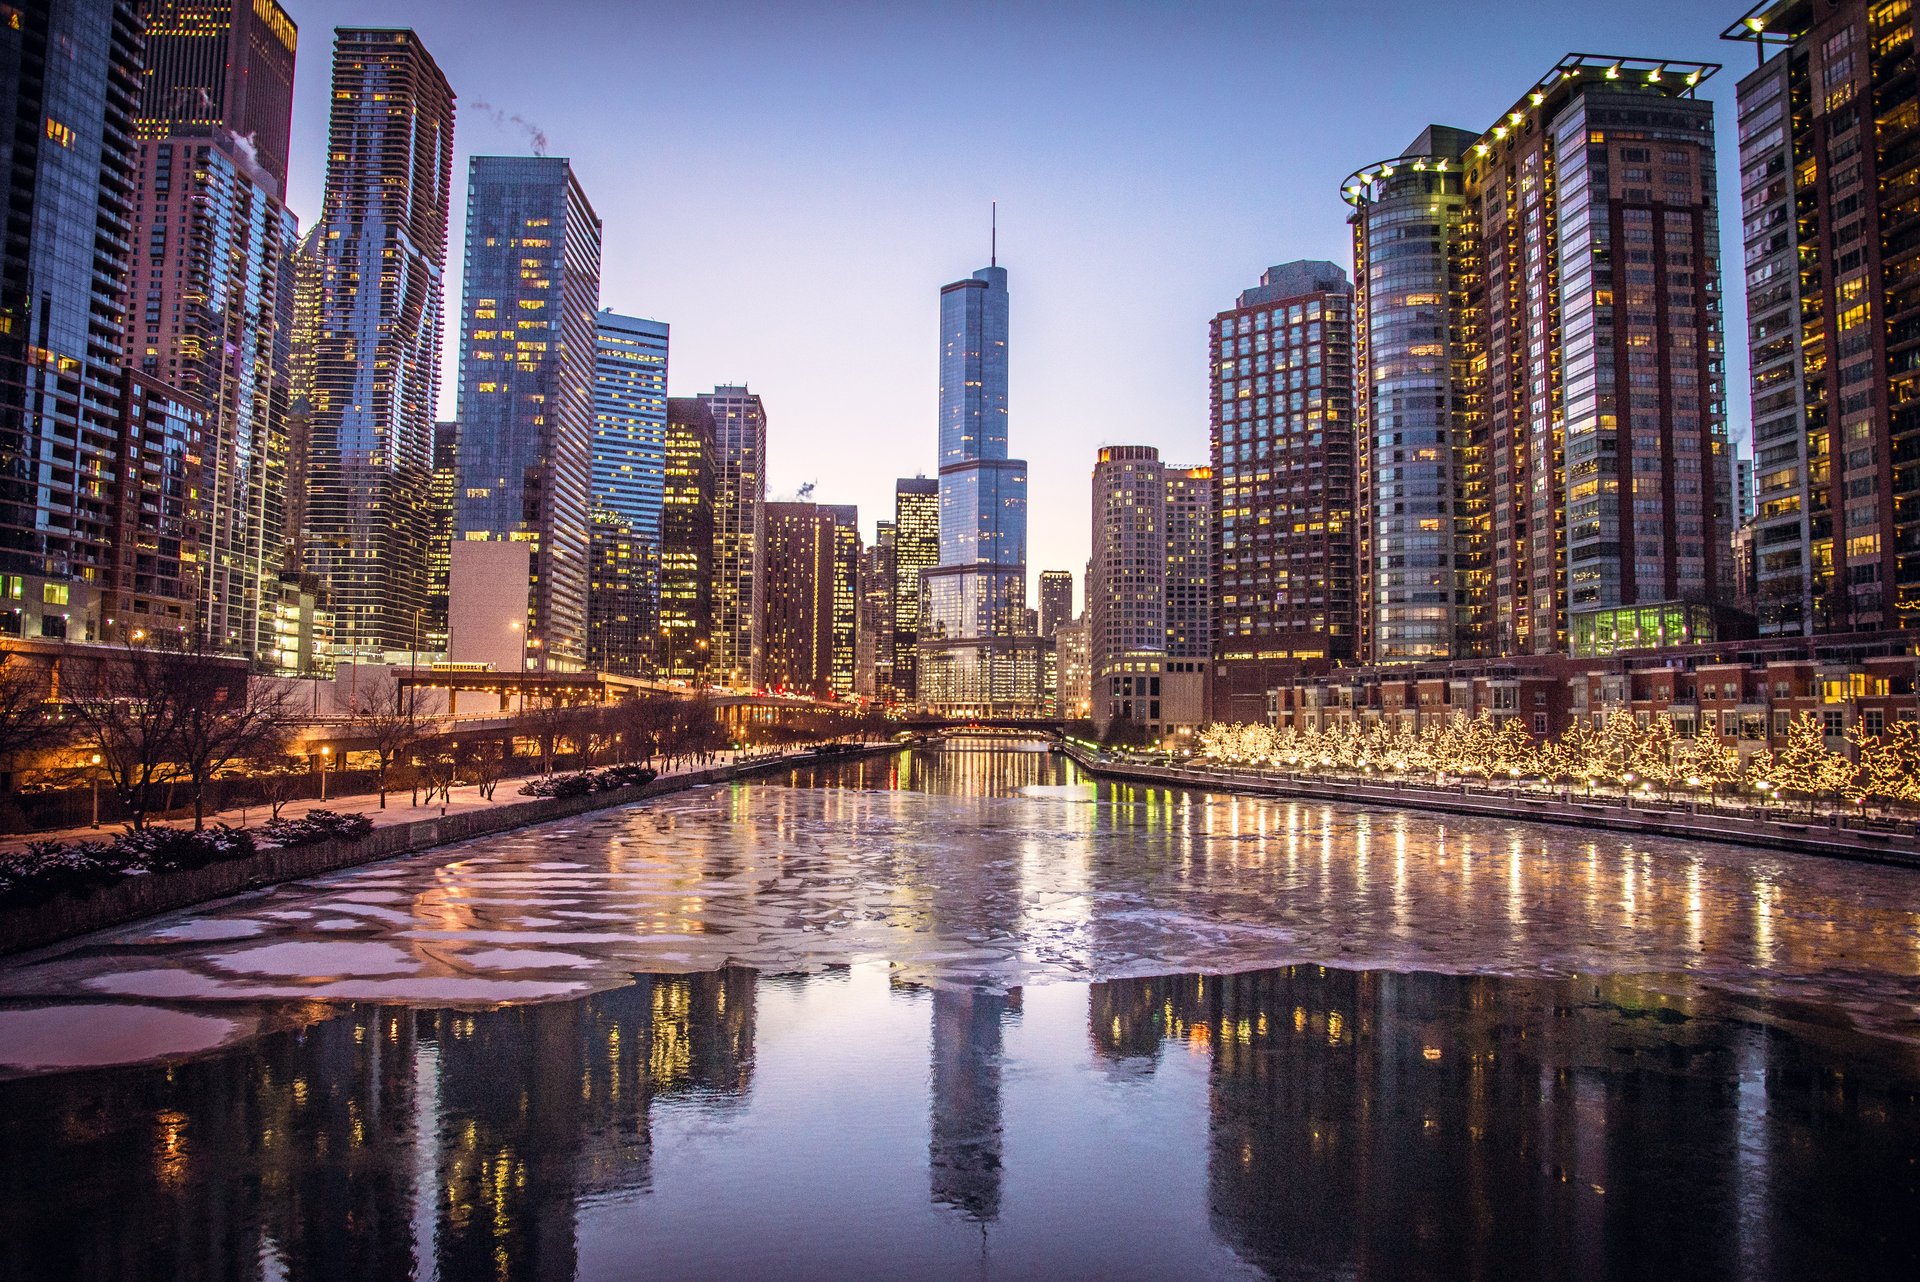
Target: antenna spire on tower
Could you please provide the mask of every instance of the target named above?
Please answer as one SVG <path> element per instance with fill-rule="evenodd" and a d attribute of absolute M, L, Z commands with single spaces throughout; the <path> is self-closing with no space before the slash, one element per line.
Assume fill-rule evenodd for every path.
<path fill-rule="evenodd" d="M 990 266 L 997 266 L 997 200 L 990 203 Z"/>

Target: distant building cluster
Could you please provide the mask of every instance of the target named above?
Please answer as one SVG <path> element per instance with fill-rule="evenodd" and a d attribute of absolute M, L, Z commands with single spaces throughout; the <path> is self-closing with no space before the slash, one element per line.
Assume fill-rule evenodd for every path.
<path fill-rule="evenodd" d="M 1206 721 L 1426 721 L 1460 712 L 1525 717 L 1530 733 L 1557 733 L 1569 718 L 1659 706 L 1678 723 L 1758 748 L 1776 739 L 1777 712 L 1820 698 L 1831 738 L 1914 705 L 1909 621 L 1920 599 L 1904 437 L 1920 391 L 1911 312 L 1920 307 L 1905 200 L 1920 163 L 1907 138 L 1920 125 L 1911 6 L 1867 0 L 1775 0 L 1754 6 L 1723 34 L 1755 47 L 1759 67 L 1739 84 L 1740 199 L 1754 434 L 1752 457 L 1729 448 L 1714 110 L 1696 91 L 1717 66 L 1672 60 L 1568 55 L 1483 130 L 1428 126 L 1401 153 L 1359 168 L 1344 182 L 1353 266 L 1302 260 L 1274 267 L 1211 321 L 1210 535 L 1198 584 L 1211 625 L 1199 689 L 1187 684 L 1185 640 L 1157 634 L 1191 552 L 1154 450 L 1103 448 L 1095 466 L 1087 641 L 1092 718 L 1099 731 L 1163 739 Z M 1721 672 L 1746 673 L 1723 710 Z"/>

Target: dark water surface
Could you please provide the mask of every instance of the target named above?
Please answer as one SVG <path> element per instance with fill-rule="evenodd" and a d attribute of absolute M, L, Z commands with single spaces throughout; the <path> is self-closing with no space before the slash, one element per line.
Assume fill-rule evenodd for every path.
<path fill-rule="evenodd" d="M 955 752 L 663 801 L 609 836 L 502 837 L 433 861 L 380 866 L 429 883 L 357 874 L 220 907 L 0 975 L 0 1204 L 0 1278 L 1913 1278 L 1920 1275 L 1920 1045 L 1913 1033 L 1920 877 L 1674 843 L 1595 847 L 1591 835 L 1228 799 L 1086 790 L 1044 756 Z M 672 967 L 606 979 L 612 895 L 659 937 L 727 935 L 754 964 L 707 965 L 677 942 Z M 313 975 L 307 999 L 264 985 L 271 959 L 324 957 L 432 951 L 394 1000 L 352 999 L 334 985 L 392 982 L 393 969 Z M 566 974 L 570 947 L 592 982 L 514 1005 L 442 982 Z M 882 855 L 897 872 L 879 909 L 845 895 Z M 672 900 L 646 877 L 677 850 L 700 866 Z M 1304 961 L 1245 969 L 1262 924 Z M 46 1072 L 48 1025 L 96 1065 Z M 174 975 L 140 1003 L 103 978 Z M 584 898 L 576 883 L 603 865 L 632 880 Z M 778 862 L 837 840 L 848 846 L 823 864 Z M 192 1020 L 218 1027 L 203 1049 L 177 1048 Z M 526 966 L 503 972 L 494 955 L 520 948 Z M 1154 956 L 1201 964 L 1153 976 Z M 770 858 L 795 887 L 768 886 Z M 732 876 L 761 888 L 730 900 Z"/>

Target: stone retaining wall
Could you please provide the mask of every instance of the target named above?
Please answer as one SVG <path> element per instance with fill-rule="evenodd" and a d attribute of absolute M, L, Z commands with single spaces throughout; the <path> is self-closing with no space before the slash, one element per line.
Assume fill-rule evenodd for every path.
<path fill-rule="evenodd" d="M 1533 794 L 1511 795 L 1416 785 L 1310 780 L 1282 776 L 1103 761 L 1071 745 L 1066 754 L 1091 775 L 1116 780 L 1393 808 L 1414 808 L 1508 820 L 1551 823 L 1639 834 L 1728 843 L 1920 868 L 1920 843 L 1909 833 L 1832 825 L 1828 820 L 1778 821 L 1649 803 L 1644 809 L 1603 802 L 1564 801 Z"/>
<path fill-rule="evenodd" d="M 741 764 L 728 764 L 654 780 L 644 785 L 564 798 L 535 798 L 431 819 L 376 827 L 366 838 L 356 841 L 326 841 L 298 847 L 265 849 L 251 857 L 192 870 L 126 877 L 83 896 L 60 896 L 43 903 L 0 910 L 0 954 L 26 950 L 253 889 L 327 873 L 593 811 L 631 804 L 651 797 L 798 765 L 827 764 L 895 750 L 891 745 L 871 745 L 864 749 L 818 759 L 805 752 Z"/>

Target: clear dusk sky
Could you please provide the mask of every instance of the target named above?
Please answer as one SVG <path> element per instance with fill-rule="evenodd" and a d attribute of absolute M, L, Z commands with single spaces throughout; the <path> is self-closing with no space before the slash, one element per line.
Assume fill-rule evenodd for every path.
<path fill-rule="evenodd" d="M 722 382 L 747 382 L 768 405 L 771 496 L 814 482 L 817 501 L 858 504 L 865 533 L 891 511 L 893 478 L 935 471 L 937 289 L 987 263 L 989 201 L 1000 201 L 1000 261 L 1011 273 L 1011 451 L 1030 460 L 1030 570 L 1085 567 L 1093 454 L 1101 444 L 1154 444 L 1170 462 L 1204 462 L 1207 454 L 1207 322 L 1270 264 L 1299 257 L 1351 262 L 1339 182 L 1354 169 L 1397 153 L 1429 122 L 1485 129 L 1568 51 L 1721 62 L 1727 68 L 1703 87 L 1717 107 L 1732 424 L 1743 443 L 1748 421 L 1732 92 L 1755 53 L 1717 38 L 1746 8 L 1745 0 L 1267 3 L 806 3 L 439 0 L 284 0 L 300 29 L 290 200 L 304 227 L 319 214 L 333 26 L 413 26 L 460 99 L 442 414 L 453 415 L 467 156 L 528 153 L 537 128 L 550 155 L 570 157 L 604 224 L 602 305 L 671 323 L 670 391 L 688 396 Z"/>

